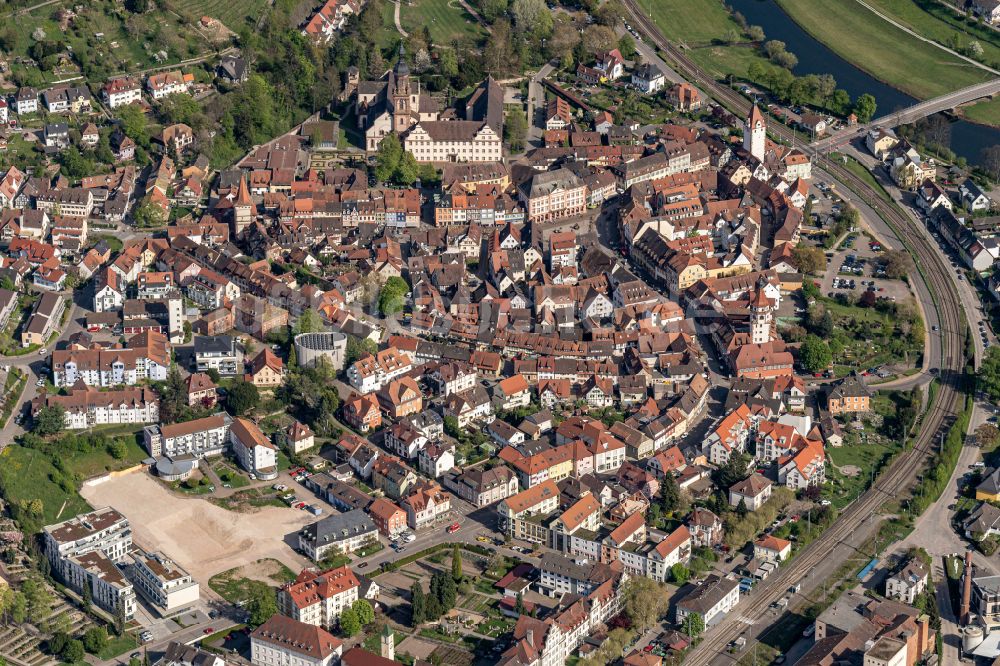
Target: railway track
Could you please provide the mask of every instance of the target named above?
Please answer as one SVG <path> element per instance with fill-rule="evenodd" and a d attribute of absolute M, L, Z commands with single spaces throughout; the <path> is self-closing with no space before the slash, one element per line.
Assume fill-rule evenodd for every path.
<path fill-rule="evenodd" d="M 940 442 L 962 407 L 964 396 L 961 386 L 964 367 L 964 337 L 966 323 L 957 289 L 941 255 L 920 230 L 914 228 L 918 223 L 894 207 L 888 206 L 866 182 L 844 167 L 804 146 L 803 150 L 813 155 L 814 164 L 847 187 L 854 196 L 879 213 L 913 257 L 920 275 L 934 299 L 942 337 L 940 358 L 931 360 L 939 366 L 941 386 L 935 401 L 924 415 L 914 445 L 896 458 L 871 487 L 843 511 L 835 523 L 794 558 L 765 580 L 685 656 L 685 664 L 698 666 L 709 663 L 746 630 L 744 624 L 755 624 L 764 620 L 770 606 L 784 596 L 789 588 L 807 576 L 811 570 L 862 531 L 866 534 L 875 527 L 875 516 L 885 501 L 913 485 L 932 451 Z M 650 18 L 643 14 L 635 0 L 624 0 L 626 10 L 635 28 L 642 31 L 651 43 L 667 55 L 690 81 L 735 113 L 747 115 L 751 104 L 745 97 L 711 78 L 681 49 L 668 42 Z M 772 123 L 768 130 L 788 143 L 795 140 L 795 134 L 783 125 Z"/>

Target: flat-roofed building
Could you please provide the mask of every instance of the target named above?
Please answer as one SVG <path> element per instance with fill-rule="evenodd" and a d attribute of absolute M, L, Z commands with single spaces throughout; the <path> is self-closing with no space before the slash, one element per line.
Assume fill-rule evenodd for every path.
<path fill-rule="evenodd" d="M 55 576 L 81 595 L 85 587 L 89 589 L 94 603 L 110 613 L 131 619 L 135 611 L 135 600 L 132 586 L 121 573 L 116 564 L 125 558 L 132 545 L 132 531 L 127 519 L 112 507 L 104 507 L 43 528 L 45 551 Z"/>
<path fill-rule="evenodd" d="M 200 599 L 200 586 L 188 572 L 161 553 L 138 550 L 131 554 L 132 564 L 128 569 L 132 581 L 139 593 L 154 605 L 161 614 L 167 614 L 191 606 Z"/>
<path fill-rule="evenodd" d="M 68 587 L 80 594 L 84 594 L 84 590 L 88 589 L 94 604 L 111 614 L 129 621 L 135 616 L 135 594 L 133 585 L 111 559 L 100 550 L 78 556 L 67 558 L 61 563 L 62 579 Z"/>

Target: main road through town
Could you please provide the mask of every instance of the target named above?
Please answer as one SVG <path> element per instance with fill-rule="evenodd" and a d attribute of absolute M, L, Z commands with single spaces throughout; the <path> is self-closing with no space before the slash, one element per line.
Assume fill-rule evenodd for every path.
<path fill-rule="evenodd" d="M 903 212 L 887 203 L 860 178 L 845 168 L 819 155 L 814 155 L 814 165 L 845 186 L 842 194 L 854 202 L 876 211 L 913 257 L 917 268 L 914 278 L 924 283 L 929 300 L 924 302 L 925 312 L 936 312 L 942 338 L 930 366 L 938 370 L 941 383 L 937 398 L 925 414 L 914 446 L 897 457 L 870 489 L 845 509 L 835 523 L 787 564 L 766 579 L 723 620 L 706 633 L 704 640 L 686 655 L 685 664 L 698 666 L 711 662 L 751 624 L 767 624 L 765 617 L 771 604 L 784 597 L 787 590 L 826 562 L 841 544 L 873 529 L 878 522 L 873 519 L 887 499 L 914 483 L 933 448 L 937 446 L 963 406 L 964 337 L 967 330 L 967 322 L 951 272 L 940 252 Z M 681 50 L 670 44 L 634 0 L 624 0 L 631 23 L 697 86 L 735 113 L 745 115 L 749 113 L 750 101 L 711 78 Z M 774 135 L 790 143 L 795 136 L 787 127 L 774 123 L 770 129 Z"/>

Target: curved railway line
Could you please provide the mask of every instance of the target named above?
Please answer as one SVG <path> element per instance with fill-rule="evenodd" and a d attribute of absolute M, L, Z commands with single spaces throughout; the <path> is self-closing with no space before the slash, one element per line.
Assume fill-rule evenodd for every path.
<path fill-rule="evenodd" d="M 964 338 L 966 322 L 956 286 L 941 255 L 924 234 L 914 227 L 917 223 L 894 206 L 888 206 L 868 184 L 849 170 L 820 155 L 813 155 L 814 164 L 851 190 L 854 196 L 879 213 L 913 257 L 920 275 L 934 299 L 942 336 L 941 357 L 931 361 L 940 368 L 941 387 L 935 401 L 923 415 L 919 433 L 912 447 L 900 454 L 869 489 L 843 511 L 834 524 L 794 558 L 765 580 L 714 628 L 685 657 L 685 665 L 708 664 L 745 630 L 744 623 L 760 623 L 772 604 L 784 596 L 789 588 L 807 576 L 814 567 L 830 556 L 838 547 L 861 530 L 872 529 L 874 516 L 886 500 L 914 484 L 928 457 L 950 427 L 963 406 L 964 394 L 960 386 L 964 369 Z M 643 31 L 652 44 L 671 58 L 690 81 L 736 113 L 749 114 L 750 102 L 740 94 L 714 80 L 681 50 L 668 42 L 650 18 L 643 14 L 635 0 L 623 0 L 633 27 Z M 795 134 L 783 125 L 772 123 L 770 131 L 784 140 L 793 141 Z"/>

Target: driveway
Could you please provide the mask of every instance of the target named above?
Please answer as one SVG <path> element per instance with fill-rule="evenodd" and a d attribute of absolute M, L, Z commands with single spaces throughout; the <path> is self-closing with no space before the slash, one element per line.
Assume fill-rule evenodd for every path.
<path fill-rule="evenodd" d="M 527 143 L 532 147 L 540 147 L 542 143 L 542 135 L 544 128 L 545 92 L 541 82 L 553 72 L 555 68 L 552 64 L 546 63 L 529 81 L 527 116 L 529 126 Z"/>

